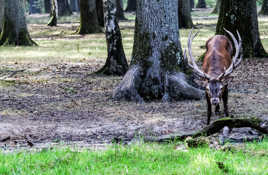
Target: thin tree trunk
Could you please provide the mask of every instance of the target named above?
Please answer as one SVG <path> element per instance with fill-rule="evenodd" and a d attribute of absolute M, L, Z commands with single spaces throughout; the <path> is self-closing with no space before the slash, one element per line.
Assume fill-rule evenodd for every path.
<path fill-rule="evenodd" d="M 120 20 L 126 20 L 125 16 L 124 15 L 123 4 L 123 0 L 116 0 L 116 6 L 117 14 L 117 18 Z"/>
<path fill-rule="evenodd" d="M 198 4 L 197 2 L 196 8 L 206 8 L 206 1 L 204 0 L 198 0 Z"/>
<path fill-rule="evenodd" d="M 4 12 L 4 7 L 5 3 L 4 5 L 5 1 L 6 0 L 0 0 L 0 35 L 1 37 L 2 26 L 3 26 Z"/>
<path fill-rule="evenodd" d="M 68 0 L 57 0 L 58 10 L 58 16 L 67 16 L 72 15 L 72 12 L 68 2 Z"/>
<path fill-rule="evenodd" d="M 70 7 L 72 11 L 77 12 L 79 11 L 79 7 L 78 9 L 79 3 L 78 5 L 78 0 L 70 0 Z M 98 1 L 100 1 L 98 0 L 96 0 Z M 100 0 L 101 1 L 103 0 Z"/>
<path fill-rule="evenodd" d="M 96 0 L 96 3 L 97 13 L 99 25 L 102 27 L 104 27 L 104 17 L 103 4 L 103 0 Z"/>
<path fill-rule="evenodd" d="M 223 0 L 217 0 L 216 3 L 216 4 L 214 8 L 211 13 L 214 14 L 218 14 L 220 9 L 221 1 Z"/>
<path fill-rule="evenodd" d="M 78 29 L 77 33 L 82 34 L 84 34 L 97 33 L 102 31 L 98 21 L 97 11 L 96 6 L 96 1 L 94 0 L 80 0 L 80 25 Z"/>
<path fill-rule="evenodd" d="M 137 4 L 136 0 L 128 0 L 127 6 L 125 11 L 130 12 L 135 12 L 136 10 L 136 2 Z"/>
<path fill-rule="evenodd" d="M 263 2 L 261 10 L 259 13 L 259 15 L 268 15 L 268 0 L 263 0 Z"/>
<path fill-rule="evenodd" d="M 179 22 L 179 28 L 193 28 L 194 26 L 192 21 L 191 14 L 190 1 L 188 0 L 180 0 L 178 1 L 179 3 L 178 8 L 179 8 L 178 12 Z"/>
<path fill-rule="evenodd" d="M 57 8 L 58 10 L 57 5 L 57 0 L 51 0 L 51 15 L 50 19 L 48 23 L 48 26 L 57 26 Z"/>
<path fill-rule="evenodd" d="M 51 11 L 51 4 L 50 0 L 44 0 L 44 3 L 45 13 L 50 13 Z"/>
<path fill-rule="evenodd" d="M 185 74 L 181 72 L 183 60 L 181 46 L 179 41 L 178 24 L 178 1 L 157 0 L 159 1 L 151 0 L 139 0 L 137 4 L 137 14 L 136 18 L 134 42 L 131 64 L 130 68 L 114 91 L 113 96 L 114 100 L 119 100 L 123 99 L 141 102 L 148 100 L 161 99 L 165 101 L 184 99 L 200 99 L 204 95 L 203 91 L 197 89 L 190 85 L 188 80 Z"/>
<path fill-rule="evenodd" d="M 224 28 L 225 28 L 235 34 L 237 29 L 241 36 L 242 40 L 242 44 L 244 57 L 263 57 L 268 56 L 262 45 L 260 38 L 258 24 L 256 4 L 256 0 L 226 0 L 222 2 L 219 17 L 216 29 L 216 34 L 225 34 L 229 37 L 230 36 L 225 33 Z"/>
<path fill-rule="evenodd" d="M 31 39 L 29 34 L 27 28 L 24 9 L 23 6 L 23 1 L 21 0 L 5 0 L 4 11 L 4 15 L 2 31 L 0 38 L 0 45 L 24 45 L 29 46 L 36 45 L 36 43 Z"/>
<path fill-rule="evenodd" d="M 195 4 L 194 5 L 194 0 L 190 0 L 190 5 L 191 9 L 193 9 Z"/>
<path fill-rule="evenodd" d="M 105 64 L 103 68 L 100 69 L 97 73 L 108 75 L 117 75 L 121 76 L 125 74 L 128 70 L 128 66 L 127 62 L 123 48 L 121 34 L 120 29 L 118 25 L 116 14 L 116 8 L 114 4 L 109 0 L 105 0 L 105 9 L 106 35 L 106 39 L 108 56 Z"/>
<path fill-rule="evenodd" d="M 29 9 L 29 13 L 32 14 L 41 13 L 41 10 L 39 2 L 40 3 L 38 0 L 29 0 L 29 6 L 30 4 Z"/>

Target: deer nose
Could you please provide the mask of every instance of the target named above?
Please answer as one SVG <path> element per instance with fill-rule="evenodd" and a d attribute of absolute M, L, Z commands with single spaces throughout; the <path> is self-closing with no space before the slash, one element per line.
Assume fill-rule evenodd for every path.
<path fill-rule="evenodd" d="M 220 101 L 219 98 L 211 98 L 211 103 L 212 105 L 216 105 L 219 104 Z"/>

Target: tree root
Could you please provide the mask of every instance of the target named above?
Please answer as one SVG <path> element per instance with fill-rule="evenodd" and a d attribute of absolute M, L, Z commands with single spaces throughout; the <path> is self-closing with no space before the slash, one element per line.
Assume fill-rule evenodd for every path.
<path fill-rule="evenodd" d="M 194 138 L 202 136 L 209 136 L 218 132 L 224 127 L 227 126 L 230 128 L 236 128 L 249 127 L 255 129 L 264 134 L 268 135 L 268 128 L 267 126 L 265 127 L 261 125 L 265 122 L 260 119 L 256 118 L 224 118 L 217 120 L 211 124 L 200 131 L 195 132 L 191 133 L 181 134 L 176 134 L 166 135 L 158 137 L 145 137 L 144 140 L 146 142 L 157 142 L 159 143 L 176 141 L 181 140 L 183 140 L 190 136 Z"/>

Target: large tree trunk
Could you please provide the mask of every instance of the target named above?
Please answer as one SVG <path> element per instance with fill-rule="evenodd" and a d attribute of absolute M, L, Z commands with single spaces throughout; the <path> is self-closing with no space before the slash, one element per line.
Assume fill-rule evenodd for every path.
<path fill-rule="evenodd" d="M 0 35 L 1 37 L 1 33 L 3 24 L 4 10 L 4 4 L 5 0 L 0 0 Z"/>
<path fill-rule="evenodd" d="M 259 13 L 261 15 L 268 15 L 268 0 L 263 0 L 263 2 L 261 10 Z"/>
<path fill-rule="evenodd" d="M 121 35 L 119 26 L 118 25 L 116 14 L 116 8 L 114 4 L 109 0 L 105 0 L 105 13 L 106 33 L 106 39 L 108 56 L 105 64 L 103 68 L 100 69 L 97 73 L 108 75 L 117 75 L 121 76 L 125 74 L 128 70 L 128 66 L 127 62 L 123 48 Z"/>
<path fill-rule="evenodd" d="M 126 9 L 127 12 L 135 12 L 136 10 L 136 2 L 137 4 L 136 0 L 128 0 L 127 6 Z"/>
<path fill-rule="evenodd" d="M 183 60 L 180 42 L 179 43 L 178 22 L 178 1 L 157 0 L 159 1 L 151 0 L 139 0 L 137 4 L 137 12 L 135 28 L 135 32 L 133 50 L 131 63 L 131 67 L 125 75 L 123 79 L 114 91 L 113 98 L 117 100 L 125 99 L 140 102 L 146 100 L 161 99 L 165 101 L 184 99 L 200 99 L 204 95 L 202 91 L 190 85 L 185 74 L 181 72 Z"/>
<path fill-rule="evenodd" d="M 179 8 L 178 12 L 179 22 L 179 28 L 193 28 L 193 26 L 194 26 L 192 21 L 191 14 L 190 1 L 188 0 L 181 0 L 177 1 L 179 2 L 178 8 Z"/>
<path fill-rule="evenodd" d="M 97 13 L 99 25 L 102 27 L 104 27 L 104 17 L 103 4 L 103 0 L 96 0 L 96 3 Z"/>
<path fill-rule="evenodd" d="M 58 7 L 57 9 L 58 4 L 57 6 L 57 0 L 51 0 L 51 14 L 50 12 L 51 16 L 50 19 L 48 23 L 48 26 L 57 26 L 57 15 L 58 17 L 57 13 L 58 15 L 57 11 Z"/>
<path fill-rule="evenodd" d="M 217 0 L 216 3 L 215 7 L 214 8 L 211 13 L 214 14 L 218 14 L 220 10 L 221 1 L 223 0 Z"/>
<path fill-rule="evenodd" d="M 39 3 L 41 2 L 37 0 L 29 0 L 29 6 L 30 4 L 29 9 L 29 13 L 32 14 L 41 13 L 41 7 Z"/>
<path fill-rule="evenodd" d="M 216 29 L 216 34 L 225 34 L 229 37 L 230 36 L 225 33 L 224 28 L 225 28 L 235 34 L 237 29 L 241 35 L 242 41 L 243 53 L 245 57 L 261 57 L 268 56 L 262 45 L 259 34 L 257 14 L 256 4 L 256 0 L 226 0 L 222 2 L 219 17 Z"/>
<path fill-rule="evenodd" d="M 28 46 L 35 45 L 37 44 L 31 39 L 29 34 L 27 28 L 24 9 L 23 6 L 23 1 L 21 0 L 5 0 L 4 11 L 4 15 L 2 32 L 0 38 L 0 45 L 24 45 Z"/>
<path fill-rule="evenodd" d="M 72 12 L 68 2 L 68 0 L 57 0 L 58 8 L 58 16 L 67 16 L 72 15 Z"/>
<path fill-rule="evenodd" d="M 204 0 L 198 0 L 198 4 L 197 2 L 196 8 L 206 8 L 206 1 Z"/>
<path fill-rule="evenodd" d="M 45 13 L 50 13 L 51 11 L 51 4 L 50 0 L 44 0 L 44 3 Z"/>
<path fill-rule="evenodd" d="M 80 25 L 78 29 L 77 33 L 82 34 L 84 34 L 97 33 L 102 31 L 98 21 L 97 11 L 96 6 L 96 1 L 94 0 L 80 0 Z"/>
<path fill-rule="evenodd" d="M 70 0 L 70 7 L 72 11 L 76 12 L 80 11 L 79 10 L 78 6 L 79 8 L 78 0 Z M 103 1 L 101 0 L 96 0 L 99 1 Z"/>

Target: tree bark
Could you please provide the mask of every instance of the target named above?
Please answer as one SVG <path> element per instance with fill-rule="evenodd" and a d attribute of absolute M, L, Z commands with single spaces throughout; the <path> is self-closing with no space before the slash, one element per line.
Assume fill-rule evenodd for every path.
<path fill-rule="evenodd" d="M 264 134 L 268 134 L 268 128 L 261 125 L 265 122 L 261 120 L 256 118 L 223 118 L 218 120 L 217 120 L 211 124 L 200 131 L 184 134 L 178 134 L 166 135 L 158 137 L 145 137 L 144 140 L 146 142 L 159 142 L 159 143 L 183 140 L 190 136 L 194 138 L 202 136 L 209 136 L 214 134 L 218 132 L 226 126 L 230 128 L 236 128 L 249 127 L 255 129 Z"/>
<path fill-rule="evenodd" d="M 80 0 L 80 25 L 78 29 L 77 33 L 82 34 L 84 34 L 97 33 L 102 31 L 98 21 L 97 11 L 96 6 L 96 1 L 94 0 Z"/>
<path fill-rule="evenodd" d="M 191 9 L 193 9 L 195 4 L 194 5 L 194 0 L 190 0 L 190 5 Z"/>
<path fill-rule="evenodd" d="M 116 75 L 120 76 L 124 75 L 127 71 L 128 69 L 128 65 L 123 48 L 121 35 L 119 26 L 118 25 L 116 14 L 116 8 L 114 4 L 109 0 L 105 0 L 105 9 L 106 35 L 106 39 L 108 56 L 105 64 L 103 68 L 100 69 L 97 73 L 101 74 L 110 75 Z"/>
<path fill-rule="evenodd" d="M 116 0 L 116 4 L 117 16 L 118 20 L 126 20 L 126 18 L 124 14 L 123 5 L 123 0 Z"/>
<path fill-rule="evenodd" d="M 68 2 L 68 0 L 57 0 L 58 8 L 58 16 L 67 16 L 72 15 L 72 12 Z"/>
<path fill-rule="evenodd" d="M 44 3 L 45 13 L 50 13 L 51 11 L 51 4 L 50 0 L 44 0 Z"/>
<path fill-rule="evenodd" d="M 37 45 L 30 37 L 30 36 L 28 32 L 26 22 L 24 9 L 22 0 L 5 0 L 4 10 L 4 14 L 2 32 L 0 38 L 0 45 L 24 45 L 28 46 Z"/>
<path fill-rule="evenodd" d="M 128 0 L 127 6 L 125 11 L 130 12 L 135 12 L 136 10 L 136 2 L 137 4 L 136 0 Z"/>
<path fill-rule="evenodd" d="M 57 0 L 51 0 L 51 14 L 50 12 L 51 16 L 50 19 L 48 23 L 48 26 L 57 26 L 57 8 L 58 4 L 57 6 Z"/>
<path fill-rule="evenodd" d="M 198 4 L 197 2 L 196 8 L 206 8 L 206 1 L 204 0 L 198 0 Z"/>
<path fill-rule="evenodd" d="M 178 1 L 179 3 L 178 8 L 179 8 L 178 12 L 179 22 L 179 28 L 193 28 L 194 26 L 192 21 L 191 14 L 190 1 L 188 0 L 180 0 Z"/>
<path fill-rule="evenodd" d="M 226 0 L 222 2 L 219 17 L 216 29 L 216 34 L 224 34 L 229 37 L 229 35 L 225 33 L 224 28 L 225 28 L 235 34 L 237 29 L 241 36 L 242 40 L 242 44 L 244 57 L 263 57 L 268 56 L 262 45 L 260 38 L 258 24 L 256 4 L 256 0 Z"/>
<path fill-rule="evenodd" d="M 0 0 L 0 35 L 1 37 L 2 26 L 3 26 L 4 12 L 4 7 L 5 3 L 4 5 L 5 1 L 6 0 Z"/>
<path fill-rule="evenodd" d="M 79 10 L 78 5 L 79 7 L 78 0 L 70 0 L 70 7 L 73 12 L 78 12 Z M 99 0 L 97 0 L 97 1 L 98 1 Z M 102 0 L 100 0 L 100 1 L 101 1 Z"/>
<path fill-rule="evenodd" d="M 220 9 L 221 1 L 223 0 L 217 0 L 216 3 L 216 4 L 214 8 L 211 13 L 214 14 L 218 14 Z"/>
<path fill-rule="evenodd" d="M 102 27 L 104 27 L 104 17 L 103 4 L 103 0 L 96 0 L 96 3 L 97 13 L 99 25 Z"/>
<path fill-rule="evenodd" d="M 178 24 L 178 1 L 154 0 L 140 0 L 137 4 L 137 12 L 135 28 L 135 32 L 133 50 L 131 63 L 131 67 L 125 75 L 123 79 L 115 89 L 113 93 L 113 98 L 116 100 L 128 100 L 140 102 L 157 99 L 161 99 L 165 101 L 185 99 L 200 99 L 204 94 L 202 91 L 190 85 L 186 75 L 181 72 L 183 63 L 182 51 L 181 50 L 181 45 L 179 41 Z"/>
<path fill-rule="evenodd" d="M 268 15 L 268 0 L 263 0 L 263 2 L 261 10 L 260 9 L 259 15 Z"/>

